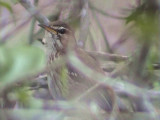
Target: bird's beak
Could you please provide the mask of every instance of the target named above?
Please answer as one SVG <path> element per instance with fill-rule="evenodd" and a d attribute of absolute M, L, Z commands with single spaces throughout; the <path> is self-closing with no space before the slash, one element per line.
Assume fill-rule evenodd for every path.
<path fill-rule="evenodd" d="M 38 25 L 49 32 L 53 34 L 57 34 L 57 31 L 49 26 L 44 24 L 38 24 Z"/>

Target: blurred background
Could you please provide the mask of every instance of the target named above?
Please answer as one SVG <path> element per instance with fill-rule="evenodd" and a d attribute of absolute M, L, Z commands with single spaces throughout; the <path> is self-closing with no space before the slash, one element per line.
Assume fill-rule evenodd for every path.
<path fill-rule="evenodd" d="M 126 23 L 124 18 L 128 15 L 129 15 L 133 8 L 137 7 L 138 2 L 137 4 L 136 0 L 134 1 L 121 0 L 119 1 L 110 0 L 106 1 L 88 1 L 86 2 L 90 2 L 85 6 L 84 5 L 86 1 L 81 0 L 74 1 L 70 0 L 65 1 L 61 0 L 60 1 L 52 0 L 42 1 L 40 0 L 37 7 L 40 11 L 43 14 L 48 17 L 51 21 L 61 19 L 59 20 L 64 20 L 71 23 L 72 24 L 74 24 L 74 29 L 78 30 L 80 29 L 80 21 L 85 21 L 83 22 L 86 26 L 87 30 L 87 39 L 91 39 L 92 36 L 92 42 L 96 42 L 96 46 L 91 46 L 88 44 L 90 44 L 88 40 L 85 41 L 87 41 L 84 46 L 87 49 L 92 50 L 96 47 L 97 51 L 107 51 L 107 49 L 111 49 L 112 48 L 115 53 L 119 53 L 125 55 L 129 55 L 135 48 L 135 42 L 131 36 L 130 35 L 127 39 L 129 40 L 124 40 L 127 35 L 124 34 L 126 34 L 128 25 L 124 24 Z M 30 15 L 23 7 L 23 6 L 15 2 L 16 3 L 14 3 L 10 1 L 6 1 L 10 6 L 11 7 L 11 11 L 9 10 L 10 8 L 3 8 L 1 11 L 2 20 L 1 21 L 1 27 L 8 25 L 8 27 L 15 23 L 11 23 L 13 22 L 20 23 L 28 18 Z M 31 24 L 31 22 L 29 22 L 25 24 L 24 29 L 26 30 L 30 28 Z M 36 23 L 34 31 L 36 33 L 39 28 Z M 76 36 L 78 40 L 79 34 L 77 31 Z M 122 44 L 117 46 L 118 42 L 121 42 L 122 40 Z M 2 31 L 4 32 L 7 31 L 6 28 Z M 31 0 L 32 4 L 34 3 L 34 0 Z M 5 35 L 4 34 L 3 32 L 1 36 Z M 106 46 L 110 47 L 111 48 L 106 48 Z M 29 37 L 26 33 L 25 35 Z"/>
<path fill-rule="evenodd" d="M 5 120 L 12 119 L 19 120 L 27 118 L 30 120 L 40 119 L 62 119 L 63 112 L 59 112 L 61 109 L 66 110 L 71 109 L 71 105 L 67 103 L 57 103 L 58 108 L 54 106 L 51 108 L 53 106 L 45 99 L 50 97 L 47 88 L 46 80 L 41 78 L 45 78 L 42 74 L 44 71 L 46 64 L 46 57 L 42 41 L 45 31 L 38 26 L 39 23 L 45 23 L 49 20 L 50 21 L 62 20 L 71 25 L 74 31 L 78 46 L 87 51 L 91 51 L 96 53 L 96 56 L 105 72 L 109 72 L 113 80 L 117 85 L 114 84 L 117 91 L 118 96 L 124 98 L 124 105 L 132 111 L 132 112 L 141 111 L 149 112 L 151 117 L 156 118 L 157 113 L 159 115 L 160 76 L 159 71 L 160 67 L 159 62 L 160 58 L 159 53 L 160 48 L 159 33 L 159 14 L 160 4 L 158 0 L 117 0 L 44 0 L 0 0 L 0 109 L 0 119 Z M 9 114 L 3 115 L 4 111 L 6 108 L 10 110 L 19 110 L 14 113 L 21 115 L 17 118 L 12 115 L 13 111 Z M 36 115 L 29 111 L 26 112 L 23 108 L 27 108 L 30 110 L 34 110 L 31 108 L 42 110 Z M 138 116 L 138 119 L 152 119 L 152 118 L 136 115 L 131 117 L 133 120 Z M 45 109 L 55 110 L 53 115 L 51 117 L 51 111 L 46 112 Z M 48 118 L 41 115 L 45 111 Z M 126 119 L 124 115 L 120 119 Z M 134 108 L 134 106 L 139 106 L 139 108 Z M 92 119 L 93 115 L 89 118 Z M 141 92 L 139 93 L 139 87 Z M 85 110 L 81 108 L 83 112 Z M 36 91 L 38 87 L 38 92 Z M 77 119 L 77 115 L 76 118 L 71 119 Z"/>

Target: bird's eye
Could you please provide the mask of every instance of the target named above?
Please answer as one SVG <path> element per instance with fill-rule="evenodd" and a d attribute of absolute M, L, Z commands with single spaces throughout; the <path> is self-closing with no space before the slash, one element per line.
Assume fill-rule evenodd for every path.
<path fill-rule="evenodd" d="M 66 29 L 62 27 L 61 26 L 58 30 L 58 33 L 63 34 L 66 32 Z"/>

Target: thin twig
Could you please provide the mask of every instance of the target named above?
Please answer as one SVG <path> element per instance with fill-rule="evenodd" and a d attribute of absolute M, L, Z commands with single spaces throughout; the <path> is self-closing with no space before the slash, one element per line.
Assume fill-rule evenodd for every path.
<path fill-rule="evenodd" d="M 160 0 L 158 0 L 158 6 L 159 10 L 158 8 L 159 11 L 157 12 L 160 12 Z M 159 38 L 160 36 L 160 22 L 159 22 L 158 26 L 159 24 L 158 28 L 159 32 Z M 160 40 L 158 43 L 158 48 L 160 52 L 160 42 Z M 158 19 L 160 20 L 160 14 L 158 14 Z M 160 62 L 160 53 L 159 54 L 159 58 L 158 58 Z M 160 70 L 160 66 L 159 64 L 159 68 Z"/>
<path fill-rule="evenodd" d="M 20 0 L 19 2 L 29 11 L 31 15 L 28 19 L 24 21 L 19 25 L 13 29 L 8 32 L 4 37 L 2 37 L 0 42 L 3 43 L 7 41 L 7 39 L 16 33 L 18 32 L 16 31 L 20 29 L 29 22 L 33 16 L 37 19 L 35 20 L 37 20 L 42 23 L 48 24 L 49 22 L 49 21 L 46 17 L 39 13 L 39 11 L 35 9 L 35 8 L 31 3 L 29 0 Z"/>
<path fill-rule="evenodd" d="M 66 60 L 66 58 L 62 57 L 60 58 L 55 60 L 53 64 L 50 66 L 46 66 L 44 69 L 37 73 L 33 75 L 27 76 L 26 76 L 23 78 L 21 78 L 10 83 L 5 86 L 0 85 L 0 97 L 5 91 L 9 91 L 13 88 L 17 87 L 17 83 L 20 85 L 25 83 L 26 82 L 32 82 L 34 81 L 32 80 L 37 78 L 35 77 L 40 75 L 40 73 L 45 73 L 49 70 L 47 69 L 53 69 L 54 70 L 58 67 L 64 64 Z"/>
<path fill-rule="evenodd" d="M 15 27 L 15 28 L 11 30 L 3 37 L 1 39 L 0 43 L 2 43 L 2 44 L 6 42 L 8 39 L 9 38 L 16 33 L 17 33 L 17 30 L 19 30 L 25 26 L 23 25 L 25 25 L 30 22 L 31 18 L 30 16 L 28 19 L 24 21 L 19 25 Z"/>
<path fill-rule="evenodd" d="M 95 7 L 93 4 L 89 3 L 89 7 L 94 10 L 103 15 L 109 17 L 116 19 L 122 19 L 122 20 L 126 17 L 123 17 L 112 15 L 109 13 L 103 11 Z"/>
<path fill-rule="evenodd" d="M 19 0 L 19 1 L 23 7 L 27 10 L 28 10 L 28 11 L 32 16 L 33 14 L 37 21 L 39 21 L 41 23 L 48 24 L 49 22 L 49 20 L 39 12 L 29 0 Z"/>
<path fill-rule="evenodd" d="M 103 27 L 102 27 L 100 22 L 97 16 L 96 17 L 96 13 L 93 11 L 92 10 L 92 14 L 98 26 L 99 27 L 103 37 L 104 39 L 105 44 L 106 42 L 106 47 L 109 53 L 113 53 L 113 52 L 110 47 L 109 42 L 106 35 L 105 31 L 103 29 Z"/>
<path fill-rule="evenodd" d="M 69 59 L 72 65 L 77 69 L 83 73 L 81 74 L 85 74 L 88 77 L 93 79 L 95 81 L 102 80 L 98 82 L 103 82 L 105 84 L 103 85 L 111 86 L 111 87 L 116 89 L 116 87 L 119 88 L 123 88 L 125 93 L 129 93 L 128 94 L 131 98 L 131 99 L 135 98 L 135 100 L 142 98 L 144 96 L 146 96 L 147 90 L 143 88 L 138 87 L 133 84 L 128 83 L 130 82 L 124 82 L 123 80 L 123 83 L 120 79 L 118 80 L 114 80 L 111 78 L 103 75 L 97 72 L 95 72 L 91 69 L 85 66 L 79 59 L 74 56 L 71 56 Z M 140 106 L 143 111 L 143 108 L 147 108 L 147 111 L 152 112 L 152 109 L 150 108 L 153 108 L 150 102 L 145 99 L 148 103 L 147 104 L 143 104 Z M 80 66 L 82 67 L 77 67 L 77 63 Z M 139 103 L 139 101 L 137 101 L 137 106 Z M 147 105 L 149 105 L 150 103 L 150 107 L 147 107 Z"/>
<path fill-rule="evenodd" d="M 93 50 L 97 50 L 96 43 L 95 45 L 94 39 L 92 35 L 91 30 L 89 30 L 89 34 L 91 45 L 91 46 Z"/>
<path fill-rule="evenodd" d="M 111 47 L 114 52 L 116 50 L 126 42 L 128 42 L 126 41 L 130 39 L 128 39 L 130 35 L 129 31 L 128 33 L 130 27 L 126 29 L 121 35 L 118 39 Z"/>
<path fill-rule="evenodd" d="M 29 34 L 29 43 L 32 44 L 33 40 L 34 32 L 36 20 L 37 19 L 33 18 L 31 24 L 31 26 Z M 34 5 L 37 6 L 38 5 L 38 1 L 40 0 L 34 0 Z"/>
<path fill-rule="evenodd" d="M 127 59 L 130 57 L 121 55 L 115 54 L 101 52 L 91 51 L 86 51 L 87 53 L 96 58 L 105 60 L 118 61 L 122 61 L 129 60 Z"/>
<path fill-rule="evenodd" d="M 148 99 L 159 100 L 160 98 L 160 91 L 149 90 L 145 90 L 129 83 L 124 81 L 123 79 L 123 82 L 113 78 L 106 78 L 106 76 L 100 76 L 100 78 L 103 82 L 104 79 L 107 83 L 103 83 L 106 84 L 108 84 L 112 86 L 112 87 L 118 95 L 123 96 L 127 96 L 131 98 L 140 98 L 143 96 L 139 96 L 138 93 L 137 95 L 138 91 L 144 91 L 144 93 L 150 98 Z M 17 87 L 16 83 L 22 84 L 29 80 L 29 82 L 33 80 L 34 79 L 36 78 L 34 77 L 39 75 L 39 73 L 36 75 L 34 75 L 27 78 L 25 76 L 24 80 L 23 78 L 18 80 L 19 81 L 13 82 L 10 84 L 4 87 L 3 86 L 3 90 L 1 87 L 0 93 L 0 97 L 5 91 L 9 91 L 14 88 Z M 64 65 L 65 59 L 66 58 L 60 58 L 62 59 L 58 59 L 54 61 L 55 62 L 51 64 L 50 69 L 56 69 L 60 64 L 60 67 L 63 63 Z M 97 73 L 93 73 L 93 70 L 89 70 L 90 72 L 87 73 L 89 73 L 92 71 L 92 74 L 87 74 L 89 78 L 90 77 L 93 77 L 93 74 L 97 76 L 100 75 L 96 72 Z M 77 68 L 81 70 L 79 71 L 86 72 L 82 70 L 86 69 L 90 69 L 88 67 L 84 66 L 83 67 L 79 67 Z M 41 71 L 43 72 L 49 69 L 50 68 L 45 68 L 45 69 Z M 39 84 L 38 82 L 37 84 Z M 86 68 L 83 68 L 84 67 Z"/>
<path fill-rule="evenodd" d="M 89 13 L 88 8 L 88 0 L 83 0 L 84 4 L 83 2 L 83 7 L 81 11 L 81 16 L 80 27 L 80 31 L 79 35 L 80 33 L 79 37 L 80 36 L 78 41 L 78 45 L 82 48 L 84 48 L 85 44 L 86 41 L 88 36 L 89 30 L 89 21 L 90 23 L 89 19 L 89 15 L 88 11 Z"/>
<path fill-rule="evenodd" d="M 33 40 L 35 26 L 36 20 L 37 19 L 33 18 L 31 24 L 29 35 L 29 44 L 32 44 L 34 39 Z"/>

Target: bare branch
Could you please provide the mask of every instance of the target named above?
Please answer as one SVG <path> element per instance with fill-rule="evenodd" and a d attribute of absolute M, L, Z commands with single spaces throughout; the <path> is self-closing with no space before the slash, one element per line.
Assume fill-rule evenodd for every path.
<path fill-rule="evenodd" d="M 16 31 L 22 28 L 22 27 L 28 23 L 30 23 L 28 22 L 32 19 L 31 18 L 30 16 L 28 19 L 22 22 L 22 23 L 11 30 L 3 37 L 2 37 L 0 42 L 3 43 L 5 43 L 7 40 L 9 38 L 16 33 L 18 32 Z"/>
<path fill-rule="evenodd" d="M 87 53 L 94 57 L 99 59 L 106 60 L 119 61 L 123 61 L 128 60 L 128 58 L 130 57 L 126 56 L 115 54 L 106 53 L 102 52 L 90 51 L 86 51 Z"/>
<path fill-rule="evenodd" d="M 109 13 L 103 11 L 95 7 L 93 4 L 89 3 L 89 7 L 94 10 L 105 16 L 110 17 L 116 19 L 122 19 L 122 20 L 126 17 L 123 17 L 112 15 Z"/>
<path fill-rule="evenodd" d="M 27 10 L 28 10 L 28 11 L 32 16 L 33 14 L 37 21 L 39 21 L 41 23 L 48 24 L 49 22 L 49 20 L 39 12 L 29 0 L 19 0 L 19 1 L 23 7 Z"/>
<path fill-rule="evenodd" d="M 81 11 L 81 19 L 80 23 L 81 21 L 80 28 L 80 35 L 78 36 L 80 36 L 78 41 L 78 45 L 83 48 L 84 48 L 86 40 L 87 40 L 87 38 L 89 31 L 89 17 L 88 4 L 88 0 L 83 0 L 84 4 L 83 2 L 83 7 Z"/>
<path fill-rule="evenodd" d="M 97 24 L 100 29 L 101 32 L 104 39 L 105 44 L 106 42 L 106 47 L 108 51 L 108 52 L 112 53 L 112 49 L 110 47 L 109 42 L 107 38 L 106 33 L 105 33 L 101 24 L 97 16 L 96 15 L 96 14 L 93 10 L 92 12 L 93 16 Z"/>

